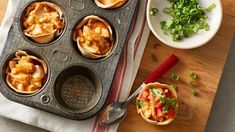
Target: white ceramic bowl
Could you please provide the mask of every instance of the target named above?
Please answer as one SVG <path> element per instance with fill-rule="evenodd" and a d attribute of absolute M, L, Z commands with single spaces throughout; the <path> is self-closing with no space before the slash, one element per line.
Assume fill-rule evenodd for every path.
<path fill-rule="evenodd" d="M 167 20 L 171 18 L 171 16 L 163 12 L 163 9 L 168 6 L 169 8 L 169 2 L 166 0 L 148 0 L 147 9 L 147 20 L 150 28 L 154 35 L 161 41 L 167 45 L 168 45 L 175 48 L 184 49 L 191 49 L 199 47 L 205 44 L 213 38 L 217 32 L 221 24 L 222 18 L 222 10 L 221 1 L 219 0 L 198 0 L 201 5 L 205 8 L 209 7 L 212 3 L 216 3 L 216 8 L 215 8 L 210 12 L 207 13 L 208 19 L 207 18 L 207 22 L 209 25 L 209 31 L 201 30 L 198 31 L 198 33 L 188 38 L 184 38 L 183 40 L 179 41 L 173 41 L 170 35 L 168 35 L 164 34 L 162 28 L 161 30 L 160 21 Z M 157 16 L 151 16 L 150 13 L 151 8 L 156 8 L 160 11 L 155 15 Z"/>

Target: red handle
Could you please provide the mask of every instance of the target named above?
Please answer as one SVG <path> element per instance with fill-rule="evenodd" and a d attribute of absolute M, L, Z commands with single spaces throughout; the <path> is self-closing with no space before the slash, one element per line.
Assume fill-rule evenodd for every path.
<path fill-rule="evenodd" d="M 146 84 L 153 82 L 154 82 L 158 79 L 166 72 L 172 67 L 179 61 L 177 57 L 178 56 L 176 56 L 173 54 L 169 57 L 156 69 L 144 82 Z"/>

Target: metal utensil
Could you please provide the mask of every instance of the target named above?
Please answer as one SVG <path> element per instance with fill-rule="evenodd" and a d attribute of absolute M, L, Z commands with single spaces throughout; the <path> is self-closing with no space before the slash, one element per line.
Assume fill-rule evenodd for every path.
<path fill-rule="evenodd" d="M 166 72 L 175 64 L 178 62 L 178 58 L 173 54 L 158 67 L 143 83 L 126 101 L 122 102 L 114 102 L 105 107 L 105 108 L 100 115 L 99 119 L 99 123 L 103 126 L 108 126 L 121 122 L 125 117 L 127 113 L 127 107 L 130 101 L 138 95 L 145 85 L 149 83 L 154 82 L 158 79 Z"/>

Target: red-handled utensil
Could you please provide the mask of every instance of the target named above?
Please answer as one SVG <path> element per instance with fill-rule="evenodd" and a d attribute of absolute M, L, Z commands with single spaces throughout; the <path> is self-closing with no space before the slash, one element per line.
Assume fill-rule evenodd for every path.
<path fill-rule="evenodd" d="M 178 58 L 173 54 L 169 57 L 156 69 L 144 82 L 146 84 L 153 82 L 154 82 L 158 79 L 166 72 L 175 64 L 178 62 Z"/>
<path fill-rule="evenodd" d="M 132 99 L 137 96 L 145 85 L 149 83 L 154 82 L 158 79 L 173 66 L 178 62 L 178 59 L 174 54 L 169 57 L 153 72 L 143 83 L 125 102 L 114 102 L 110 104 L 104 109 L 100 115 L 99 120 L 101 125 L 106 126 L 108 126 L 121 122 L 127 114 L 126 109 L 127 106 Z"/>

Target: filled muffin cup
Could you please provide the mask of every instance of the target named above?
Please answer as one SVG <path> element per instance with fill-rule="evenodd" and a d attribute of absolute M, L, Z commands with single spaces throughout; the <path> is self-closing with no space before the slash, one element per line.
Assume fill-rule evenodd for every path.
<path fill-rule="evenodd" d="M 49 1 L 45 1 L 37 0 L 38 1 L 29 2 L 31 3 L 27 4 L 21 13 L 19 24 L 20 30 L 21 33 L 26 40 L 32 43 L 35 43 L 39 45 L 43 45 L 50 44 L 60 38 L 64 32 L 66 27 L 65 17 L 65 13 L 64 13 L 59 5 L 53 2 Z"/>
<path fill-rule="evenodd" d="M 157 83 L 150 83 L 144 86 L 143 90 L 140 93 L 136 100 L 137 112 L 141 115 L 144 120 L 152 124 L 159 125 L 166 125 L 172 122 L 175 118 L 177 114 L 178 110 L 178 103 L 177 94 L 175 90 L 176 89 L 174 89 L 168 85 L 159 83 L 155 82 Z"/>
<path fill-rule="evenodd" d="M 87 16 L 80 21 L 76 24 L 75 25 L 73 29 L 72 34 L 73 47 L 76 47 L 74 48 L 79 50 L 77 51 L 85 58 L 93 60 L 100 60 L 106 58 L 107 58 L 112 54 L 113 54 L 117 46 L 116 35 L 116 33 L 108 22 L 102 18 L 98 16 L 92 15 L 88 16 Z"/>
<path fill-rule="evenodd" d="M 6 58 L 2 67 L 2 72 L 4 72 L 3 77 L 4 81 L 3 81 L 8 88 L 9 89 L 15 93 L 17 93 L 23 95 L 30 95 L 36 93 L 38 93 L 45 85 L 48 78 L 49 71 L 48 70 L 48 66 L 44 59 L 39 56 L 39 55 L 35 54 L 35 51 L 25 50 L 19 50 L 11 54 Z"/>
<path fill-rule="evenodd" d="M 99 7 L 105 9 L 116 9 L 124 6 L 129 0 L 94 0 L 95 4 Z"/>

